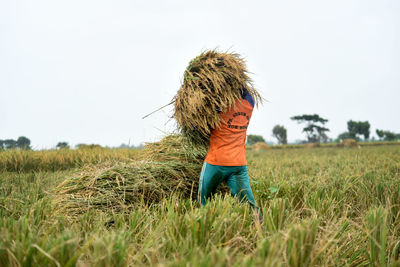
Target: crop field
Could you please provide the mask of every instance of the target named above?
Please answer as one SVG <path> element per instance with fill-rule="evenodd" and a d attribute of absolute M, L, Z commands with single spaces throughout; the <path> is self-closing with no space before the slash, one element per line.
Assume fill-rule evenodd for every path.
<path fill-rule="evenodd" d="M 262 152 L 248 152 L 248 167 L 255 198 L 263 213 L 263 225 L 256 223 L 249 207 L 226 194 L 219 193 L 203 207 L 198 207 L 196 201 L 176 189 L 161 195 L 153 204 L 145 200 L 149 192 L 138 196 L 143 201 L 131 205 L 120 202 L 118 209 L 94 208 L 81 209 L 79 213 L 60 208 L 59 185 L 71 177 L 84 177 L 83 172 L 106 164 L 127 163 L 143 158 L 142 150 L 106 149 L 51 151 L 0 151 L 0 266 L 236 266 L 400 266 L 400 145 L 382 145 L 357 148 L 345 148 L 323 147 L 308 149 L 273 149 Z M 197 195 L 196 188 L 193 184 L 192 195 Z M 91 194 L 88 199 L 97 197 Z"/>

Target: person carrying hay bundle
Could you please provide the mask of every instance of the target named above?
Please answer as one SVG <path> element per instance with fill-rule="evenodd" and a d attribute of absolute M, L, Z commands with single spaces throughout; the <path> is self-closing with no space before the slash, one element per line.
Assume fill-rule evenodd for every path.
<path fill-rule="evenodd" d="M 198 200 L 200 205 L 205 205 L 208 199 L 216 192 L 217 188 L 222 182 L 226 182 L 232 194 L 241 200 L 248 202 L 252 208 L 257 211 L 262 220 L 261 213 L 256 205 L 250 184 L 247 166 L 245 145 L 247 130 L 254 106 L 261 102 L 262 98 L 254 88 L 247 72 L 244 60 L 238 54 L 230 53 L 221 53 L 214 50 L 208 50 L 191 61 L 184 74 L 184 81 L 175 98 L 175 111 L 174 116 L 183 135 L 187 137 L 194 143 L 208 145 L 208 152 L 203 165 L 199 180 Z"/>

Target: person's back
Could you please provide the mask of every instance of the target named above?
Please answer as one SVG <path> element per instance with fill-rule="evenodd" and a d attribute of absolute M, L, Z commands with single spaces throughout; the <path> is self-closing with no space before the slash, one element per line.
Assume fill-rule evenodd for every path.
<path fill-rule="evenodd" d="M 252 97 L 245 88 L 241 99 L 236 101 L 235 106 L 223 114 L 220 114 L 221 118 L 221 126 L 217 129 L 213 129 L 210 138 L 210 147 L 205 161 L 209 164 L 223 166 L 242 166 L 247 165 L 245 147 L 247 130 L 251 117 L 254 106 L 254 101 Z"/>
<path fill-rule="evenodd" d="M 254 99 L 245 88 L 241 99 L 235 102 L 235 106 L 226 112 L 220 114 L 221 118 L 221 124 L 219 128 L 212 130 L 210 138 L 210 146 L 200 176 L 198 198 L 201 205 L 205 204 L 208 198 L 212 196 L 221 182 L 225 181 L 233 195 L 239 198 L 240 201 L 247 201 L 251 207 L 256 209 L 259 214 L 260 221 L 262 216 L 256 205 L 250 185 L 248 173 L 245 146 L 247 130 L 251 117 L 254 106 Z"/>

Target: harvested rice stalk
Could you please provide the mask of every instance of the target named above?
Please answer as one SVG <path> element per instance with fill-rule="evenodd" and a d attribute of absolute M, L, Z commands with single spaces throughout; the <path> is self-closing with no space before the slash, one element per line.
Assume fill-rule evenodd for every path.
<path fill-rule="evenodd" d="M 147 143 L 144 149 L 143 154 L 145 159 L 149 159 L 153 160 L 166 162 L 167 161 L 174 161 L 174 160 L 200 164 L 202 164 L 207 153 L 207 149 L 203 146 L 199 146 L 191 142 L 191 140 L 187 138 L 182 135 L 177 134 L 173 134 L 165 137 L 158 142 L 152 143 Z"/>
<path fill-rule="evenodd" d="M 125 163 L 113 165 L 104 165 L 88 167 L 81 175 L 66 180 L 57 187 L 58 200 L 64 203 L 60 207 L 66 208 L 74 213 L 80 213 L 92 208 L 110 211 L 118 211 L 122 208 L 128 206 L 134 206 L 138 204 L 143 204 L 147 205 L 157 203 L 174 192 L 179 192 L 184 198 L 189 198 L 193 190 L 197 190 L 197 176 L 201 169 L 200 165 L 171 161 L 173 162 L 153 162 L 143 162 Z"/>
<path fill-rule="evenodd" d="M 174 116 L 177 121 L 179 129 L 183 135 L 191 139 L 192 143 L 207 145 L 211 130 L 220 126 L 220 117 L 218 112 L 225 112 L 229 109 L 234 106 L 236 101 L 241 98 L 243 91 L 245 87 L 253 97 L 257 105 L 263 100 L 254 87 L 246 69 L 245 61 L 238 54 L 232 53 L 224 53 L 213 50 L 207 50 L 191 61 L 185 71 L 182 85 L 175 97 Z"/>
<path fill-rule="evenodd" d="M 147 144 L 143 150 L 145 160 L 121 163 L 110 163 L 88 166 L 82 170 L 79 175 L 67 179 L 56 188 L 55 195 L 56 206 L 59 212 L 67 213 L 71 215 L 81 214 L 91 209 L 95 209 L 107 211 L 119 211 L 126 208 L 133 208 L 138 205 L 151 205 L 159 202 L 164 198 L 175 192 L 179 193 L 182 197 L 196 199 L 198 187 L 198 178 L 206 152 L 204 147 L 199 148 L 189 143 L 187 139 L 179 135 L 170 135 L 158 142 Z M 220 191 L 227 192 L 227 187 L 222 187 Z"/>

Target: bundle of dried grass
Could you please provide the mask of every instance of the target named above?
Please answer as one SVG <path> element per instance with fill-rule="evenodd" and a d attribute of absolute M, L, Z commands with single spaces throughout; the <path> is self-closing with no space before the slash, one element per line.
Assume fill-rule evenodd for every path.
<path fill-rule="evenodd" d="M 321 146 L 320 143 L 307 143 L 305 146 L 305 148 L 309 149 L 313 148 L 317 148 Z"/>
<path fill-rule="evenodd" d="M 80 214 L 92 209 L 98 209 L 108 211 L 119 211 L 125 208 L 132 208 L 138 205 L 149 205 L 157 203 L 175 192 L 179 193 L 182 197 L 196 199 L 198 187 L 198 178 L 201 171 L 202 164 L 207 151 L 204 147 L 197 147 L 193 145 L 180 135 L 170 135 L 158 142 L 147 144 L 144 149 L 143 158 L 130 162 L 121 162 L 87 166 L 77 175 L 67 179 L 56 188 L 55 197 L 57 211 L 73 215 Z M 228 187 L 222 187 L 221 191 L 226 192 Z"/>
<path fill-rule="evenodd" d="M 342 143 L 344 147 L 358 147 L 357 141 L 354 139 L 348 138 L 350 139 L 344 139 Z"/>
<path fill-rule="evenodd" d="M 252 150 L 256 152 L 263 152 L 270 149 L 270 147 L 264 142 L 258 142 L 252 145 Z"/>
<path fill-rule="evenodd" d="M 253 97 L 257 105 L 263 100 L 254 87 L 246 69 L 245 61 L 238 54 L 225 52 L 219 52 L 215 50 L 207 50 L 191 61 L 185 71 L 182 85 L 174 99 L 175 100 L 174 115 L 181 133 L 191 139 L 191 142 L 195 143 L 208 144 L 209 135 L 213 129 L 219 127 L 221 122 L 218 112 L 225 112 L 235 105 L 236 100 L 240 99 L 245 87 Z"/>
<path fill-rule="evenodd" d="M 175 161 L 185 162 L 197 164 L 202 164 L 207 153 L 207 149 L 205 147 L 196 145 L 187 138 L 182 135 L 177 134 L 173 134 L 165 137 L 158 142 L 151 143 L 147 143 L 143 151 L 143 159 L 147 160 L 164 162 Z"/>

